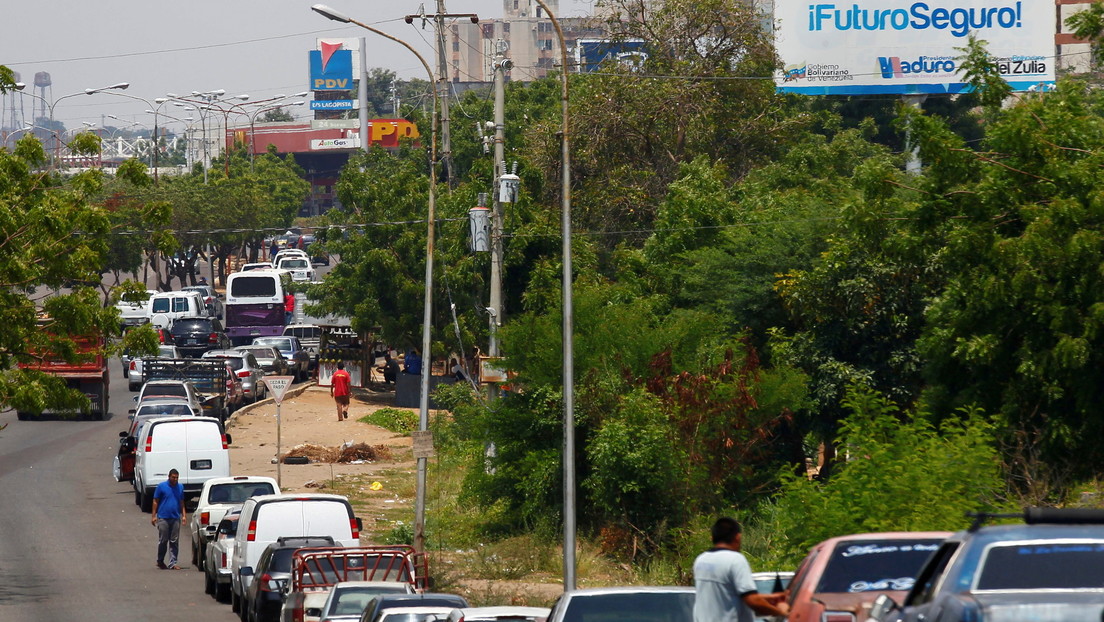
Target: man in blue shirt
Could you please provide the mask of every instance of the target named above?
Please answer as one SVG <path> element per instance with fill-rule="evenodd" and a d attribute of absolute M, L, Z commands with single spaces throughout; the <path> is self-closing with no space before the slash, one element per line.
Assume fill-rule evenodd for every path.
<path fill-rule="evenodd" d="M 740 551 L 742 539 L 741 526 L 732 518 L 719 518 L 712 528 L 713 548 L 699 555 L 693 565 L 696 595 L 693 613 L 694 622 L 753 622 L 756 614 L 767 616 L 787 616 L 789 609 L 783 593 L 768 595 L 759 594 L 749 564 Z"/>
<path fill-rule="evenodd" d="M 422 360 L 417 349 L 414 349 L 409 351 L 404 360 L 404 373 L 412 375 L 420 375 L 422 372 Z"/>
<path fill-rule="evenodd" d="M 151 524 L 157 526 L 159 537 L 156 567 L 160 569 L 178 569 L 179 535 L 181 525 L 186 523 L 186 514 L 184 506 L 184 492 L 183 485 L 179 483 L 179 472 L 175 469 L 171 469 L 168 476 L 168 480 L 159 484 L 154 491 L 151 518 Z M 169 552 L 169 558 L 167 566 L 163 561 L 167 548 Z"/>

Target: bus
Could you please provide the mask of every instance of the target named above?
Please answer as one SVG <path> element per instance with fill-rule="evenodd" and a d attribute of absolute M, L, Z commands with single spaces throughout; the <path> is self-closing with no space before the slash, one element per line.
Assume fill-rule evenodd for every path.
<path fill-rule="evenodd" d="M 229 275 L 226 288 L 225 321 L 227 332 L 235 346 L 250 344 L 255 336 L 282 336 L 285 324 L 284 299 L 292 280 L 288 271 L 273 269 L 265 269 L 233 273 Z"/>

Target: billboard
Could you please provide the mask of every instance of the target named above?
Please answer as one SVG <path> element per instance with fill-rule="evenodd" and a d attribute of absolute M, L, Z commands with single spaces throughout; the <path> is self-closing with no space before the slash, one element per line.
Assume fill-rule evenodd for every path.
<path fill-rule="evenodd" d="M 1036 0 L 923 0 L 909 3 L 898 0 L 841 0 L 834 2 L 775 0 L 776 44 L 784 69 L 775 76 L 779 91 L 823 95 L 959 93 L 968 89 L 957 69 L 963 52 L 955 49 L 965 47 L 971 34 L 984 41 L 1002 76 L 1017 91 L 1035 90 L 1041 84 L 1052 85 L 1055 79 L 1055 4 Z"/>
<path fill-rule="evenodd" d="M 636 39 L 624 40 L 592 39 L 579 39 L 575 47 L 575 60 L 579 72 L 593 72 L 602 70 L 613 71 L 629 69 L 634 70 L 641 70 L 648 57 L 648 51 L 644 41 Z"/>
<path fill-rule="evenodd" d="M 342 39 L 326 40 L 318 39 L 317 49 L 309 51 L 309 91 L 345 91 L 355 89 L 354 78 L 359 70 L 359 40 Z"/>

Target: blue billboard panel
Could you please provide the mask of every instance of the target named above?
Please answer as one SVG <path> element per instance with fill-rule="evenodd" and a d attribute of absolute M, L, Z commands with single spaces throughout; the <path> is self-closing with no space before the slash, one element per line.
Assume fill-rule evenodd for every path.
<path fill-rule="evenodd" d="M 349 90 L 353 89 L 352 51 L 339 49 L 330 51 L 328 57 L 324 55 L 323 51 L 313 50 L 309 52 L 310 82 L 310 91 L 332 91 Z"/>
<path fill-rule="evenodd" d="M 354 107 L 354 100 L 314 100 L 310 102 L 310 110 L 352 110 Z"/>
<path fill-rule="evenodd" d="M 1002 77 L 1016 90 L 1025 91 L 1052 86 L 1055 80 L 1054 37 L 1055 30 L 1054 3 L 1035 0 L 826 0 L 774 0 L 775 42 L 784 67 L 775 77 L 779 91 L 816 95 L 903 94 L 959 93 L 970 89 L 960 72 L 962 50 L 971 34 L 986 42 L 986 48 Z"/>
<path fill-rule="evenodd" d="M 594 72 L 604 70 L 610 71 L 615 70 L 624 71 L 625 69 L 634 70 L 642 69 L 648 55 L 644 40 L 625 40 L 579 39 L 576 46 L 576 63 L 579 72 Z"/>

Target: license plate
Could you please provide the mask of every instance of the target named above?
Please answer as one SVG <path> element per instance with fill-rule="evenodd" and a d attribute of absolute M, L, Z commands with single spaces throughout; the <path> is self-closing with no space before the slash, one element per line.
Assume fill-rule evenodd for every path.
<path fill-rule="evenodd" d="M 203 460 L 195 460 L 191 461 L 191 470 L 210 470 L 212 467 L 212 461 L 208 459 Z"/>
<path fill-rule="evenodd" d="M 197 340 L 195 339 L 187 339 L 187 345 L 195 345 L 197 344 Z"/>
<path fill-rule="evenodd" d="M 253 336 L 260 335 L 260 330 L 258 329 L 252 329 L 254 330 L 250 330 L 250 335 Z"/>

